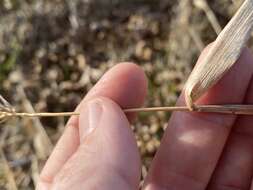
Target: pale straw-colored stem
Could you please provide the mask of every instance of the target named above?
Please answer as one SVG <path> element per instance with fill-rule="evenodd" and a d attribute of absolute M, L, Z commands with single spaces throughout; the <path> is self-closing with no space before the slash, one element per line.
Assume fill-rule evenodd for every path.
<path fill-rule="evenodd" d="M 55 113 L 44 112 L 40 113 L 15 113 L 11 115 L 10 113 L 10 116 L 25 117 L 63 117 L 61 116 L 66 117 L 76 115 L 80 115 L 80 113 L 74 112 L 63 112 Z"/>
<path fill-rule="evenodd" d="M 176 111 L 187 112 L 193 112 L 214 113 L 228 114 L 237 115 L 253 115 L 253 105 L 198 105 L 194 111 L 190 110 L 187 106 L 183 106 L 165 107 L 160 107 L 140 108 L 136 108 L 124 109 L 123 111 L 126 113 L 150 112 L 172 112 Z M 16 117 L 62 117 L 77 116 L 81 114 L 78 112 L 69 112 L 49 113 L 26 113 L 6 112 L 2 112 L 1 114 L 3 118 Z"/>
<path fill-rule="evenodd" d="M 194 111 L 190 110 L 189 108 L 185 106 L 171 107 L 159 107 L 147 108 L 143 108 L 125 109 L 124 111 L 125 113 L 134 112 L 154 112 L 158 111 L 171 112 L 176 111 L 193 112 L 197 112 L 216 113 L 228 114 L 239 115 L 253 115 L 253 105 L 198 105 L 200 106 L 196 106 Z"/>

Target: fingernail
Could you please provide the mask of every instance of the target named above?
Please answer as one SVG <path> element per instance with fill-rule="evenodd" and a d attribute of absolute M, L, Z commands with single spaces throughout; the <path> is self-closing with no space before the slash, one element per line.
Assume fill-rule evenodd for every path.
<path fill-rule="evenodd" d="M 93 100 L 91 100 L 87 102 L 81 110 L 81 113 L 79 119 L 79 125 L 80 135 L 80 139 L 83 139 L 94 131 L 99 125 L 103 110 L 102 104 L 101 100 L 97 99 Z"/>

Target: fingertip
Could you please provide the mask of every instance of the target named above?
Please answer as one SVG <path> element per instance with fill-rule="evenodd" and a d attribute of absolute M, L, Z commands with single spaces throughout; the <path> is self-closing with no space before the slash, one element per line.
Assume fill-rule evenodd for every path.
<path fill-rule="evenodd" d="M 92 98 L 90 97 L 100 96 L 107 97 L 117 103 L 122 108 L 128 108 L 137 107 L 142 105 L 145 99 L 147 92 L 147 80 L 144 72 L 141 67 L 133 63 L 127 62 L 123 62 L 125 63 L 120 63 L 115 66 L 108 71 L 100 80 L 94 88 L 89 93 L 86 98 Z"/>
<path fill-rule="evenodd" d="M 133 100 L 134 100 L 133 105 L 134 103 L 139 106 L 143 104 L 146 96 L 147 94 L 148 82 L 146 75 L 144 71 L 141 67 L 136 64 L 129 62 L 122 62 L 124 63 L 120 63 L 113 68 L 112 71 L 113 72 L 115 68 L 115 72 L 120 70 L 124 71 L 123 76 L 129 79 L 128 83 L 132 85 L 130 85 L 128 90 L 133 92 L 134 94 L 132 101 Z"/>
<path fill-rule="evenodd" d="M 125 70 L 126 77 L 130 75 L 129 82 L 127 83 L 131 84 L 133 84 L 126 88 L 132 93 L 132 98 L 130 95 L 129 99 L 130 101 L 131 98 L 132 104 L 127 105 L 123 105 L 123 106 L 119 103 L 120 106 L 125 109 L 130 108 L 137 108 L 143 106 L 145 99 L 147 95 L 148 87 L 148 80 L 146 75 L 144 71 L 141 67 L 134 63 L 128 62 L 123 62 L 114 67 L 116 68 L 114 69 L 121 69 Z M 136 117 L 136 113 L 128 113 L 126 114 L 129 121 L 132 122 L 134 121 Z"/>
<path fill-rule="evenodd" d="M 87 95 L 85 99 L 89 99 L 100 96 L 109 98 L 118 104 L 122 109 L 133 108 L 141 107 L 144 103 L 147 92 L 147 88 L 148 84 L 146 76 L 142 68 L 134 63 L 127 62 L 123 62 L 116 65 L 107 72 Z M 133 113 L 126 115 L 131 123 L 137 114 Z"/>

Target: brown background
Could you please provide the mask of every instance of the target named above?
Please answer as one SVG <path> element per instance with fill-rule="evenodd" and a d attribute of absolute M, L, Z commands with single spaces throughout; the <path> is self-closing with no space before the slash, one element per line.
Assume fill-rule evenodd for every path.
<path fill-rule="evenodd" d="M 37 111 L 57 112 L 62 111 L 72 111 L 84 95 L 109 68 L 121 61 L 132 61 L 144 68 L 149 80 L 149 95 L 146 102 L 146 106 L 154 106 L 173 105 L 181 91 L 185 81 L 203 48 L 216 38 L 216 33 L 225 25 L 241 4 L 242 0 L 176 0 L 73 0 L 69 1 L 51 0 L 0 0 L 0 92 L 19 111 L 32 111 L 32 106 Z M 61 118 L 50 118 L 52 119 L 31 120 L 25 119 L 21 120 L 15 119 L 0 125 L 0 189 L 33 189 L 39 173 L 52 147 L 63 132 L 65 120 Z M 133 128 L 135 132 L 143 161 L 142 175 L 145 176 L 150 162 L 158 146 L 169 115 L 165 113 L 150 114 L 140 114 Z M 250 41 L 249 46 L 253 45 Z"/>

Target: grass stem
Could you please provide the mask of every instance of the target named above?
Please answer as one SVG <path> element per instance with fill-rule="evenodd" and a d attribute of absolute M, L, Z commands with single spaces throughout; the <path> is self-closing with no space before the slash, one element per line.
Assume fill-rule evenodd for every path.
<path fill-rule="evenodd" d="M 134 108 L 126 109 L 122 110 L 126 113 L 150 112 L 172 112 L 176 111 L 187 112 L 194 112 L 215 113 L 225 114 L 242 115 L 253 115 L 253 105 L 199 105 L 197 106 L 196 106 L 195 110 L 192 111 L 186 106 L 162 107 L 139 108 Z M 76 115 L 76 116 L 81 114 L 77 112 L 69 112 L 49 113 L 28 113 L 8 112 L 0 112 L 0 119 L 5 119 L 11 117 L 67 117 Z"/>

